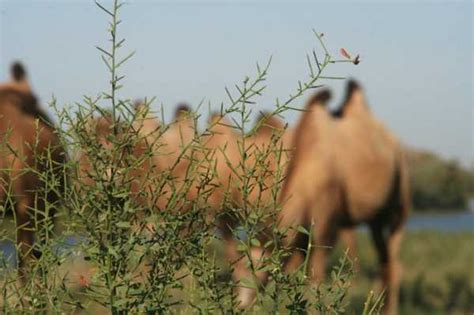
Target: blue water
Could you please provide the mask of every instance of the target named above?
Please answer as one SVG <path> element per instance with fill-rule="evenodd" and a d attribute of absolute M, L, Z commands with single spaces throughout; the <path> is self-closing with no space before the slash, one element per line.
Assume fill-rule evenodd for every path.
<path fill-rule="evenodd" d="M 16 247 L 12 240 L 0 240 L 0 269 L 9 268 L 17 265 Z M 56 242 L 53 246 L 53 249 L 57 252 L 61 252 L 68 251 L 76 246 L 79 242 L 79 238 L 71 236 L 69 236 L 64 239 L 62 239 L 60 243 Z"/>
<path fill-rule="evenodd" d="M 431 230 L 447 232 L 474 231 L 474 212 L 470 211 L 469 212 L 464 212 L 445 214 L 419 214 L 413 215 L 409 218 L 407 226 L 407 230 Z"/>

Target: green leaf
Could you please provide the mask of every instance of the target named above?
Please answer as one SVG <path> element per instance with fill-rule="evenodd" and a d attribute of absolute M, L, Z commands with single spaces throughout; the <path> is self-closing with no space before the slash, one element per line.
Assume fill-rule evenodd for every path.
<path fill-rule="evenodd" d="M 256 287 L 255 288 L 255 283 L 251 280 L 247 278 L 244 278 L 240 280 L 240 285 L 243 287 L 255 289 Z"/>
<path fill-rule="evenodd" d="M 119 222 L 115 225 L 120 228 L 126 229 L 131 227 L 130 223 L 126 221 L 122 221 L 120 222 Z"/>
<path fill-rule="evenodd" d="M 297 229 L 298 231 L 306 235 L 310 235 L 309 231 L 305 228 L 302 226 L 298 226 Z"/>
<path fill-rule="evenodd" d="M 252 240 L 251 238 L 251 243 L 253 246 L 260 247 L 261 245 L 260 241 L 258 239 L 254 238 Z"/>
<path fill-rule="evenodd" d="M 246 244 L 242 243 L 241 243 L 237 245 L 237 250 L 241 252 L 243 252 L 247 250 L 247 248 Z"/>

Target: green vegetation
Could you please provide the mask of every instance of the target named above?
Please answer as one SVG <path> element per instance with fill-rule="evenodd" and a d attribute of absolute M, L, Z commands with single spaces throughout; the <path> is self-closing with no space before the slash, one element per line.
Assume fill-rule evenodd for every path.
<path fill-rule="evenodd" d="M 237 206 L 227 195 L 214 209 L 208 199 L 220 188 L 216 181 L 216 150 L 212 152 L 202 145 L 202 134 L 197 132 L 189 143 L 183 146 L 172 167 L 154 173 L 148 162 L 157 155 L 154 149 L 160 146 L 159 141 L 152 142 L 140 132 L 147 113 L 140 112 L 130 99 L 123 98 L 121 66 L 134 54 L 121 54 L 124 43 L 118 34 L 120 4 L 116 0 L 111 9 L 99 5 L 109 19 L 108 47 L 98 49 L 109 73 L 110 89 L 95 96 L 87 96 L 72 109 L 58 111 L 61 138 L 72 157 L 84 155 L 87 168 L 72 159 L 64 165 L 71 177 L 69 186 L 59 192 L 66 201 L 62 206 L 48 204 L 46 209 L 59 207 L 57 219 L 63 226 L 55 230 L 49 219 L 40 221 L 37 209 L 31 209 L 36 235 L 34 250 L 42 255 L 25 255 L 28 261 L 19 273 L 11 269 L 6 257 L 0 257 L 0 309 L 2 313 L 79 314 L 95 313 L 224 314 L 246 312 L 238 308 L 237 292 L 244 287 L 254 289 L 257 297 L 246 311 L 272 313 L 315 313 L 336 314 L 343 313 L 374 314 L 379 311 L 378 294 L 367 296 L 377 272 L 374 253 L 365 236 L 360 237 L 360 275 L 355 278 L 354 293 L 349 290 L 354 280 L 352 266 L 343 255 L 339 254 L 326 283 L 315 287 L 307 284 L 306 266 L 290 275 L 283 270 L 281 262 L 290 252 L 280 244 L 288 231 L 279 229 L 274 219 L 283 170 L 270 170 L 265 162 L 270 154 L 282 155 L 281 148 L 276 147 L 276 139 L 269 147 L 253 156 L 256 162 L 250 166 L 248 146 L 239 142 L 240 163 L 231 171 L 238 175 L 233 193 L 243 196 L 241 204 Z M 402 295 L 402 309 L 408 312 L 464 312 L 473 308 L 472 271 L 468 265 L 472 260 L 472 234 L 449 235 L 416 233 L 408 235 L 402 250 L 402 259 L 406 265 Z M 416 207 L 459 207 L 469 192 L 467 175 L 455 164 L 445 168 L 433 159 L 413 167 Z M 248 132 L 252 116 L 258 109 L 253 106 L 264 91 L 270 61 L 264 67 L 258 65 L 254 76 L 245 78 L 232 89 L 226 89 L 228 99 L 222 102 L 220 115 L 232 123 L 231 127 L 243 136 Z M 324 54 L 311 53 L 307 59 L 309 75 L 297 83 L 296 89 L 291 95 L 276 100 L 272 115 L 278 115 L 295 107 L 301 96 L 320 84 L 321 79 L 337 78 L 324 75 L 328 67 L 337 62 L 358 62 L 358 57 L 354 60 L 335 60 L 324 46 L 321 34 L 314 32 Z M 243 239 L 237 230 L 232 230 L 237 251 L 242 259 L 231 261 L 223 259 L 222 240 L 217 237 L 215 221 L 227 215 L 241 224 L 247 235 Z M 251 193 L 257 188 L 271 190 L 273 199 L 264 205 L 250 201 Z M 16 243 L 15 222 L 1 219 L 10 229 L 0 229 L 0 240 Z M 243 261 L 251 276 L 233 279 L 231 275 Z M 102 138 L 90 124 L 98 119 L 109 123 Z M 184 176 L 178 184 L 173 168 L 186 162 Z M 59 182 L 54 174 L 42 174 L 41 180 L 48 184 Z M 256 247 L 265 248 L 265 254 L 254 262 L 252 251 Z M 432 175 L 442 176 L 441 186 L 424 190 L 425 181 L 430 184 L 439 182 Z M 59 185 L 46 185 L 36 196 L 47 195 Z M 262 285 L 257 275 L 266 271 L 269 275 L 268 285 Z M 278 184 L 267 187 L 265 174 L 276 177 Z M 152 131 L 160 138 L 170 126 L 160 126 Z M 76 246 L 68 247 L 67 243 L 71 235 L 80 241 Z M 195 123 L 202 113 L 189 113 Z M 212 124 L 202 133 L 208 137 L 211 132 Z M 193 189 L 198 190 L 194 198 L 188 198 Z M 444 197 L 441 201 L 429 199 L 438 195 Z M 151 171 L 138 173 L 146 167 Z"/>
<path fill-rule="evenodd" d="M 474 310 L 474 269 L 472 265 L 474 258 L 474 233 L 470 232 L 456 233 L 442 233 L 435 231 L 407 232 L 401 248 L 401 258 L 403 265 L 403 270 L 400 301 L 400 314 L 407 315 L 439 315 L 450 314 L 454 315 L 471 314 Z M 349 297 L 344 304 L 345 314 L 362 314 L 364 305 L 368 293 L 373 289 L 376 297 L 380 290 L 380 285 L 378 279 L 378 267 L 376 255 L 368 234 L 361 231 L 358 235 L 358 259 L 359 269 L 355 274 L 346 280 L 350 286 L 348 291 Z M 76 309 L 76 314 L 92 314 L 106 312 L 106 308 L 93 301 L 87 300 L 87 288 L 93 280 L 97 271 L 93 264 L 85 260 L 83 255 L 78 252 L 71 255 L 56 269 L 60 278 L 65 278 L 69 294 L 86 309 Z M 179 290 L 174 290 L 168 298 L 184 302 L 174 307 L 175 311 L 184 315 L 191 310 L 187 305 L 200 300 L 198 290 L 199 284 L 195 282 L 195 278 L 184 278 L 183 285 Z M 218 260 L 216 264 L 219 271 L 216 275 L 216 282 L 217 288 L 224 289 L 230 280 L 230 270 L 226 261 Z M 221 242 L 215 241 L 208 249 L 207 253 L 212 256 L 221 257 L 219 251 L 223 251 Z M 340 266 L 339 260 L 344 250 L 339 245 L 332 255 L 333 266 Z M 261 305 L 257 306 L 254 311 L 271 309 L 271 301 L 267 300 Z M 331 286 L 330 280 L 327 286 Z"/>
<path fill-rule="evenodd" d="M 401 247 L 401 259 L 403 266 L 400 301 L 400 314 L 406 315 L 439 314 L 471 314 L 474 310 L 474 269 L 472 265 L 474 258 L 474 233 L 470 232 L 454 233 L 443 233 L 435 231 L 418 231 L 416 232 L 407 232 Z M 378 290 L 377 281 L 378 277 L 377 258 L 368 233 L 360 232 L 358 236 L 358 252 L 360 271 L 356 273 L 353 285 L 349 291 L 351 298 L 348 314 L 361 314 L 363 302 L 366 298 L 368 292 L 373 289 Z M 335 261 L 343 249 L 339 248 L 334 254 Z"/>
<path fill-rule="evenodd" d="M 410 150 L 408 154 L 411 179 L 411 185 L 413 200 L 413 207 L 415 211 L 454 211 L 465 210 L 467 207 L 468 200 L 474 196 L 474 170 L 465 168 L 455 160 L 447 160 L 429 152 Z"/>
<path fill-rule="evenodd" d="M 121 74 L 122 66 L 133 54 L 123 53 L 124 40 L 119 35 L 121 1 L 115 0 L 111 8 L 97 4 L 109 21 L 107 44 L 98 49 L 109 75 L 109 88 L 94 96 L 86 96 L 72 107 L 59 111 L 54 101 L 60 128 L 58 134 L 72 158 L 63 165 L 65 173 L 40 172 L 25 163 L 22 171 L 39 173 L 42 183 L 35 192 L 34 198 L 46 204 L 43 213 L 34 205 L 29 210 L 36 239 L 30 250 L 16 253 L 25 263 L 13 271 L 5 256 L 0 258 L 0 312 L 5 314 L 30 313 L 69 314 L 73 313 L 150 314 L 216 314 L 240 313 L 238 295 L 244 289 L 252 289 L 256 296 L 248 298 L 249 312 L 257 311 L 304 313 L 309 312 L 342 313 L 347 304 L 347 292 L 352 275 L 351 266 L 343 256 L 326 285 L 309 287 L 305 268 L 290 274 L 284 272 L 281 261 L 289 255 L 289 249 L 280 244 L 289 231 L 280 228 L 274 218 L 279 207 L 278 198 L 283 172 L 279 163 L 276 170 L 269 168 L 268 156 L 280 159 L 283 153 L 278 144 L 278 132 L 265 149 L 250 148 L 246 134 L 258 109 L 254 107 L 264 90 L 271 59 L 264 66 L 256 65 L 256 75 L 246 77 L 233 88 L 226 89 L 228 98 L 219 104 L 220 114 L 203 131 L 192 130 L 191 140 L 184 142 L 184 134 L 197 124 L 201 111 L 186 113 L 187 128 L 174 129 L 181 121 L 177 120 L 169 126 L 160 121 L 148 131 L 150 100 L 136 106 L 125 95 L 125 75 Z M 306 77 L 295 84 L 295 90 L 291 95 L 277 99 L 270 116 L 279 115 L 295 107 L 305 93 L 320 85 L 320 81 L 337 78 L 325 73 L 336 62 L 358 63 L 358 57 L 354 60 L 333 58 L 325 46 L 321 34 L 314 32 L 321 52 L 312 51 L 304 61 L 309 67 Z M 211 249 L 218 240 L 215 226 L 224 218 L 231 218 L 240 224 L 246 233 L 246 238 L 239 238 L 238 230 L 230 228 L 232 244 L 226 246 L 237 253 L 226 259 Z M 212 130 L 216 125 L 238 134 L 238 163 L 232 164 L 226 153 L 227 144 L 212 148 L 203 144 L 218 133 Z M 0 232 L 0 239 L 18 244 L 16 235 L 3 228 Z M 218 176 L 216 161 L 220 155 L 220 162 L 230 168 L 229 176 Z M 263 190 L 271 192 L 268 202 L 263 203 L 250 197 Z M 66 202 L 50 204 L 46 197 L 53 192 L 61 195 Z M 56 221 L 62 223 L 60 233 L 53 228 L 51 213 L 57 213 Z M 174 138 L 163 145 L 162 138 L 170 130 L 175 130 Z M 257 273 L 269 274 L 267 286 L 260 282 Z M 66 248 L 70 236 L 80 241 L 72 248 Z M 65 174 L 69 174 L 69 185 L 58 187 Z M 265 248 L 265 254 L 255 258 L 254 248 Z M 244 271 L 246 276 L 226 276 L 236 270 Z M 378 312 L 378 306 L 370 306 L 366 314 Z M 173 145 L 180 146 L 174 152 L 168 148 Z M 43 157 L 52 165 L 49 155 Z M 26 228 L 11 224 L 17 230 Z M 224 181 L 231 182 L 232 186 L 225 186 Z M 221 231 L 229 226 L 220 224 Z"/>

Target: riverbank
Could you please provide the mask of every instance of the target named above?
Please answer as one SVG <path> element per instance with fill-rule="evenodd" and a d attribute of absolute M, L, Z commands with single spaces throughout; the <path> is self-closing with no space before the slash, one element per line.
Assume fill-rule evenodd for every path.
<path fill-rule="evenodd" d="M 400 253 L 403 266 L 400 301 L 400 314 L 408 315 L 429 314 L 472 314 L 474 310 L 474 269 L 472 265 L 474 261 L 474 232 L 448 232 L 420 230 L 416 231 L 408 231 L 405 236 Z M 369 291 L 377 288 L 378 271 L 376 254 L 368 233 L 358 232 L 358 257 L 360 268 L 354 279 L 354 283 L 350 293 L 350 304 L 347 309 L 349 314 L 361 314 L 363 303 Z M 343 249 L 339 248 L 333 256 L 334 262 Z"/>

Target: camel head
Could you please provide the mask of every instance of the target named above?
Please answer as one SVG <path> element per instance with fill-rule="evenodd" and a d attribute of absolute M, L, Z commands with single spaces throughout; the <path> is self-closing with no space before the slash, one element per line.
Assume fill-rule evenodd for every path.
<path fill-rule="evenodd" d="M 9 101 L 19 106 L 23 113 L 40 119 L 40 121 L 45 123 L 50 126 L 53 126 L 53 121 L 45 111 L 41 107 L 37 98 L 31 89 L 28 81 L 26 71 L 23 65 L 18 62 L 12 64 L 10 71 L 11 80 L 6 83 L 0 84 L 0 99 Z"/>

